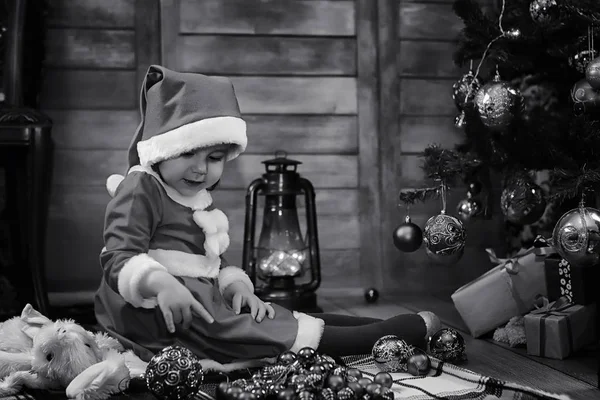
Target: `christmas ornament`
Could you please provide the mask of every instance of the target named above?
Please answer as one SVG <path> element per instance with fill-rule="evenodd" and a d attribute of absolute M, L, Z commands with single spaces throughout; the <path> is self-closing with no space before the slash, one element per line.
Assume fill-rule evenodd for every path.
<path fill-rule="evenodd" d="M 366 300 L 368 303 L 372 303 L 376 302 L 379 296 L 379 292 L 375 288 L 371 288 L 367 290 L 364 295 Z"/>
<path fill-rule="evenodd" d="M 579 73 L 584 74 L 588 65 L 592 60 L 596 58 L 597 54 L 596 50 L 592 49 L 587 49 L 589 50 L 584 50 L 579 52 L 568 59 L 569 65 L 577 70 Z"/>
<path fill-rule="evenodd" d="M 467 360 L 465 344 L 464 339 L 460 333 L 451 328 L 443 328 L 429 338 L 429 353 L 433 356 L 443 361 L 448 362 L 455 363 Z"/>
<path fill-rule="evenodd" d="M 460 200 L 457 206 L 457 213 L 462 221 L 466 222 L 482 213 L 482 207 L 480 201 L 476 199 L 472 198 L 471 192 L 467 192 L 467 198 Z"/>
<path fill-rule="evenodd" d="M 440 263 L 449 264 L 456 262 L 462 257 L 464 250 L 466 238 L 466 231 L 461 221 L 452 216 L 442 213 L 438 215 L 431 217 L 426 223 L 424 231 L 424 239 L 427 255 L 433 260 Z"/>
<path fill-rule="evenodd" d="M 463 110 L 465 105 L 473 100 L 478 90 L 480 89 L 481 85 L 479 78 L 476 78 L 472 70 L 469 70 L 469 72 L 456 82 L 454 83 L 453 88 L 453 92 L 452 97 L 458 110 L 461 111 Z"/>
<path fill-rule="evenodd" d="M 520 38 L 521 36 L 521 31 L 517 28 L 513 28 L 504 32 L 504 36 L 512 40 L 516 40 Z"/>
<path fill-rule="evenodd" d="M 157 397 L 164 400 L 179 400 L 192 398 L 197 394 L 204 377 L 203 371 L 198 357 L 193 354 L 190 350 L 179 346 L 169 346 L 153 356 L 147 366 L 145 374 L 146 384 L 149 390 Z"/>
<path fill-rule="evenodd" d="M 407 368 L 409 373 L 414 376 L 422 376 L 427 375 L 431 367 L 430 359 L 427 354 L 419 351 L 412 355 L 409 359 L 407 363 Z"/>
<path fill-rule="evenodd" d="M 391 375 L 387 372 L 382 371 L 375 375 L 374 379 L 373 377 L 373 382 L 381 385 L 384 387 L 391 388 L 393 384 L 393 379 Z"/>
<path fill-rule="evenodd" d="M 573 110 L 575 115 L 584 115 L 600 109 L 600 92 L 595 90 L 586 79 L 582 79 L 576 82 L 571 90 L 571 95 L 573 103 Z"/>
<path fill-rule="evenodd" d="M 404 252 L 413 252 L 421 247 L 423 240 L 423 235 L 419 226 L 411 222 L 410 216 L 405 216 L 405 222 L 398 226 L 394 232 L 393 237 L 394 246 Z"/>
<path fill-rule="evenodd" d="M 291 351 L 285 351 L 278 356 L 278 363 L 284 365 L 289 365 L 296 361 L 297 357 L 295 353 Z"/>
<path fill-rule="evenodd" d="M 586 207 L 581 206 L 566 213 L 559 219 L 554 228 L 552 238 L 552 246 L 556 249 L 560 256 L 572 265 L 584 267 L 591 267 L 597 265 L 600 260 L 600 211 L 594 208 Z"/>
<path fill-rule="evenodd" d="M 585 72 L 587 81 L 593 89 L 600 90 L 600 56 L 592 60 L 587 66 Z"/>
<path fill-rule="evenodd" d="M 466 120 L 466 116 L 464 111 L 462 111 L 455 119 L 455 127 L 461 129 L 465 127 L 467 123 Z"/>
<path fill-rule="evenodd" d="M 472 195 L 470 196 L 475 196 L 481 193 L 482 187 L 480 182 L 476 181 L 473 181 L 469 183 L 468 188 L 468 194 Z"/>
<path fill-rule="evenodd" d="M 540 26 L 545 27 L 550 27 L 554 25 L 558 22 L 560 15 L 560 11 L 556 0 L 535 0 L 530 3 L 529 12 L 530 10 L 530 15 L 534 22 Z"/>
<path fill-rule="evenodd" d="M 406 367 L 407 360 L 413 353 L 413 347 L 409 345 L 403 340 L 394 335 L 386 335 L 377 340 L 372 349 L 372 356 L 377 367 L 384 372 L 390 372 L 407 371 Z"/>
<path fill-rule="evenodd" d="M 527 175 L 523 175 L 514 179 L 503 189 L 500 200 L 501 204 L 501 210 L 508 221 L 520 225 L 530 224 L 540 219 L 545 211 L 546 205 L 546 201 L 541 188 L 530 179 Z"/>
<path fill-rule="evenodd" d="M 521 113 L 523 105 L 522 97 L 518 89 L 514 88 L 507 82 L 501 81 L 499 74 L 497 73 L 493 81 L 485 84 L 477 93 L 474 100 L 476 106 L 481 120 L 485 126 L 494 131 L 500 131 L 506 129 L 520 112 Z"/>

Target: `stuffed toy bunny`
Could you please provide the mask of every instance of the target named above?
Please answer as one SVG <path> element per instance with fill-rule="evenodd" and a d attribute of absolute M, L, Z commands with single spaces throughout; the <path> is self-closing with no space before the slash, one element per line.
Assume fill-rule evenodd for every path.
<path fill-rule="evenodd" d="M 54 322 L 35 310 L 28 304 L 24 309 L 20 317 L 11 318 L 0 325 L 0 380 L 0 397 L 16 394 L 24 387 L 36 389 L 66 389 L 67 397 L 81 400 L 104 399 L 127 388 L 131 377 L 141 376 L 147 365 L 130 351 L 125 352 L 120 343 L 104 333 L 93 334 L 71 320 L 58 320 Z"/>

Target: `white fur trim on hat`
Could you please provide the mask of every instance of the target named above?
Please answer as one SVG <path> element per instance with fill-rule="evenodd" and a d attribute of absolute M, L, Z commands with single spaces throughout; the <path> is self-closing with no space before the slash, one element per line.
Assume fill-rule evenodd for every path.
<path fill-rule="evenodd" d="M 182 276 L 194 278 L 204 277 L 209 278 L 215 278 L 219 275 L 219 271 L 221 263 L 221 257 L 209 258 L 204 255 L 188 253 L 182 251 L 161 249 L 149 249 L 148 255 L 164 266 L 171 275 L 178 276 Z"/>
<path fill-rule="evenodd" d="M 314 349 L 318 348 L 324 329 L 325 324 L 322 319 L 313 317 L 304 313 L 293 311 L 293 316 L 298 320 L 298 330 L 296 338 L 290 349 L 291 352 L 296 352 L 305 347 L 309 347 Z"/>
<path fill-rule="evenodd" d="M 158 162 L 179 156 L 184 153 L 198 149 L 220 144 L 231 144 L 236 145 L 226 156 L 227 161 L 234 159 L 245 150 L 247 144 L 246 127 L 245 121 L 237 117 L 225 116 L 204 119 L 186 124 L 172 130 L 138 142 L 137 149 L 141 166 L 150 166 Z"/>
<path fill-rule="evenodd" d="M 240 281 L 246 284 L 252 293 L 254 293 L 254 287 L 250 279 L 244 270 L 238 267 L 234 266 L 228 266 L 221 269 L 218 276 L 219 289 L 222 294 L 226 287 L 232 283 L 236 281 Z"/>
<path fill-rule="evenodd" d="M 162 265 L 147 254 L 142 253 L 130 258 L 123 266 L 118 275 L 118 290 L 120 295 L 129 303 L 135 307 L 150 308 L 156 307 L 157 303 L 156 298 L 144 298 L 139 291 L 140 282 L 152 271 L 167 271 L 167 269 Z"/>

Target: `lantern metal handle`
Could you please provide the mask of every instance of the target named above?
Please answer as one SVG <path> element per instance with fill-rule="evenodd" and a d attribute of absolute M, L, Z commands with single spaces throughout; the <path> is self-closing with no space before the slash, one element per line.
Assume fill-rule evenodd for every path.
<path fill-rule="evenodd" d="M 248 267 L 251 271 L 247 271 L 254 286 L 256 283 L 256 266 L 253 257 L 253 253 L 255 234 L 254 228 L 256 217 L 256 206 L 258 193 L 266 187 L 266 182 L 264 178 L 257 178 L 249 186 L 246 195 L 246 210 L 245 221 L 242 265 Z"/>
<path fill-rule="evenodd" d="M 311 182 L 304 178 L 299 178 L 299 184 L 305 193 L 307 228 L 307 236 L 309 240 L 310 260 L 310 265 L 312 276 L 311 282 L 299 286 L 298 289 L 308 291 L 315 291 L 320 286 L 321 280 L 318 240 L 317 218 L 315 210 L 315 195 L 314 188 Z"/>

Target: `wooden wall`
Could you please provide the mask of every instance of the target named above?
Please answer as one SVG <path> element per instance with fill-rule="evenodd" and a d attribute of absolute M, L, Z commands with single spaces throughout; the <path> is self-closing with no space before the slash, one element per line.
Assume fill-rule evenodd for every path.
<path fill-rule="evenodd" d="M 125 172 L 127 146 L 138 122 L 137 99 L 143 76 L 149 64 L 160 63 L 172 69 L 229 76 L 233 81 L 248 128 L 249 145 L 247 151 L 227 167 L 220 189 L 214 192 L 215 201 L 230 217 L 231 241 L 228 260 L 241 263 L 245 188 L 265 170 L 260 161 L 273 157 L 275 150 L 285 150 L 289 157 L 303 162 L 298 171 L 314 183 L 317 195 L 318 226 L 324 287 L 375 287 L 387 291 L 444 292 L 454 288 L 489 267 L 482 248 L 499 244 L 498 223 L 478 222 L 469 227 L 469 248 L 459 266 L 445 267 L 430 265 L 423 250 L 410 254 L 399 253 L 392 245 L 391 234 L 405 216 L 397 206 L 398 190 L 424 184 L 417 154 L 432 141 L 450 147 L 462 134 L 452 126 L 455 112 L 451 96 L 451 84 L 462 73 L 452 66 L 453 39 L 462 25 L 452 12 L 450 1 L 358 0 L 79 0 L 51 0 L 46 82 L 42 97 L 44 110 L 53 118 L 56 149 L 47 256 L 49 286 L 53 303 L 72 303 L 80 291 L 86 301 L 100 278 L 98 255 L 101 248 L 104 209 L 109 199 L 104 186 L 107 175 Z M 440 208 L 437 203 L 418 206 L 412 211 L 413 221 L 421 225 Z M 462 189 L 451 195 L 449 211 L 464 194 Z"/>

